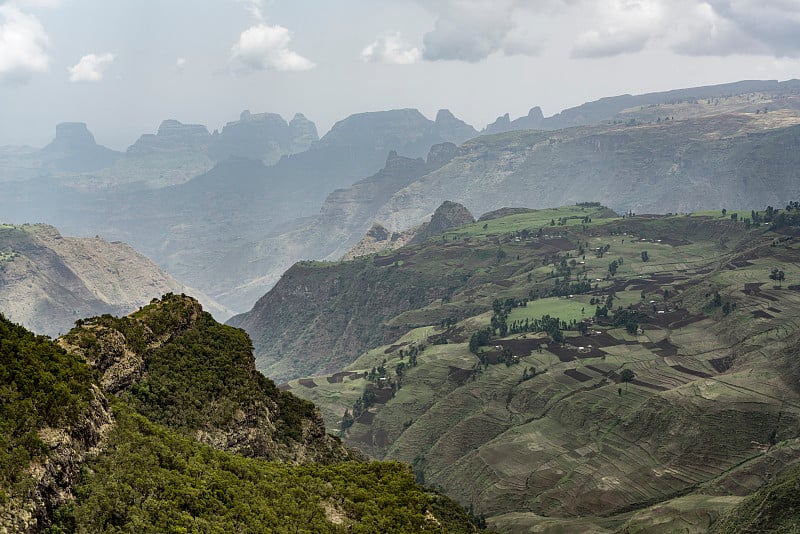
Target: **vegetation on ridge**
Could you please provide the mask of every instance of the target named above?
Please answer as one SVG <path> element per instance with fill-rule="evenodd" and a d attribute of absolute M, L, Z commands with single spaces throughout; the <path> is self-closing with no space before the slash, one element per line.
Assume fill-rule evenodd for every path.
<path fill-rule="evenodd" d="M 348 458 L 348 454 L 334 438 L 325 435 L 316 407 L 312 403 L 278 389 L 273 382 L 255 369 L 250 338 L 241 330 L 217 323 L 195 300 L 184 295 L 168 294 L 127 317 L 117 318 L 108 315 L 78 321 L 76 327 L 64 337 L 65 344 L 82 353 L 94 366 L 115 377 L 116 367 L 141 369 L 107 386 L 140 413 L 152 420 L 192 437 L 209 435 L 201 440 L 246 455 L 291 460 L 305 457 L 295 447 L 302 445 L 315 461 L 336 461 Z"/>
<path fill-rule="evenodd" d="M 37 336 L 20 326 L 13 324 L 0 314 L 0 506 L 11 495 L 20 496 L 31 490 L 32 481 L 28 468 L 31 462 L 45 457 L 50 448 L 39 437 L 39 431 L 46 427 L 68 427 L 82 418 L 91 398 L 92 371 L 75 356 L 66 352 L 44 336 Z"/>
<path fill-rule="evenodd" d="M 442 502 L 442 497 L 427 492 L 416 484 L 408 466 L 395 462 L 349 462 L 326 466 L 317 465 L 297 466 L 246 458 L 205 447 L 149 421 L 121 403 L 114 405 L 116 424 L 108 439 L 103 453 L 89 462 L 76 492 L 76 501 L 58 511 L 56 524 L 49 532 L 129 532 L 133 533 L 192 532 L 239 532 L 246 533 L 275 532 L 351 532 L 366 533 L 389 532 L 473 532 L 469 517 L 453 503 Z M 432 516 L 437 507 L 447 512 Z"/>

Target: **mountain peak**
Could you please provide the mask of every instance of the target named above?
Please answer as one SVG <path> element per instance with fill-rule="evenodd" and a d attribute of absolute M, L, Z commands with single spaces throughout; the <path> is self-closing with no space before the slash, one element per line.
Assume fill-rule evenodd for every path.
<path fill-rule="evenodd" d="M 461 204 L 450 201 L 444 201 L 435 211 L 431 218 L 430 222 L 423 225 L 415 236 L 413 242 L 419 243 L 429 238 L 443 233 L 450 229 L 459 227 L 468 224 L 474 223 L 475 219 L 466 207 Z"/>
<path fill-rule="evenodd" d="M 76 148 L 97 145 L 94 137 L 84 122 L 64 122 L 56 125 L 56 134 L 54 140 L 44 149 Z"/>
<path fill-rule="evenodd" d="M 210 135 L 207 129 L 204 125 L 196 124 L 185 124 L 173 119 L 168 119 L 161 122 L 156 135 L 163 136 L 174 136 L 178 137 L 197 136 L 205 137 Z"/>
<path fill-rule="evenodd" d="M 41 150 L 41 154 L 45 156 L 48 164 L 61 170 L 80 172 L 91 171 L 106 167 L 114 163 L 122 155 L 117 152 L 97 144 L 93 135 L 89 130 L 85 122 L 66 122 L 56 125 L 56 136 L 51 143 Z"/>
<path fill-rule="evenodd" d="M 478 132 L 470 125 L 454 116 L 448 109 L 442 109 L 437 112 L 435 121 L 440 137 L 444 140 L 459 144 L 471 138 L 477 136 Z"/>

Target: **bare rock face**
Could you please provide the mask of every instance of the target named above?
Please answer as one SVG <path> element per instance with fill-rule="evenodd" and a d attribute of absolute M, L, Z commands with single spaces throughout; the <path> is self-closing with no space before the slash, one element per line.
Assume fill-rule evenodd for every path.
<path fill-rule="evenodd" d="M 432 146 L 427 157 L 427 164 L 433 169 L 437 169 L 452 160 L 458 153 L 458 148 L 453 142 L 446 142 L 448 143 L 443 143 Z"/>
<path fill-rule="evenodd" d="M 289 127 L 291 135 L 291 140 L 289 148 L 289 154 L 294 154 L 302 152 L 309 149 L 313 143 L 319 140 L 317 129 L 315 123 L 309 120 L 301 113 L 297 113 L 289 123 Z"/>
<path fill-rule="evenodd" d="M 38 225 L 0 226 L 0 311 L 12 320 L 37 333 L 55 337 L 68 331 L 79 318 L 96 315 L 129 313 L 146 304 L 154 298 L 169 292 L 181 293 L 191 291 L 125 243 L 109 242 L 101 238 L 79 238 L 63 237 L 53 226 Z M 203 301 L 221 320 L 231 315 L 209 298 L 202 296 Z"/>
<path fill-rule="evenodd" d="M 537 106 L 530 109 L 527 116 L 521 117 L 512 121 L 507 113 L 503 116 L 498 118 L 495 122 L 487 126 L 483 133 L 490 134 L 495 134 L 518 130 L 539 129 L 543 128 L 545 119 L 542 110 Z"/>
<path fill-rule="evenodd" d="M 209 150 L 210 155 L 218 161 L 233 157 L 245 158 L 262 161 L 268 165 L 276 163 L 284 156 L 298 153 L 307 150 L 318 139 L 316 125 L 298 113 L 288 124 L 279 114 L 269 113 L 260 113 L 254 114 L 246 110 L 241 113 L 239 120 L 227 123 L 221 133 L 215 135 Z"/>
<path fill-rule="evenodd" d="M 430 237 L 441 234 L 450 229 L 476 222 L 474 218 L 467 208 L 460 204 L 449 201 L 444 201 L 437 209 L 434 213 L 430 221 L 421 228 L 415 236 L 412 242 L 420 242 Z"/>
<path fill-rule="evenodd" d="M 421 227 L 419 226 L 400 232 L 389 232 L 386 228 L 376 222 L 361 240 L 352 247 L 347 253 L 342 256 L 341 261 L 350 260 L 362 256 L 384 252 L 397 249 L 409 244 Z"/>

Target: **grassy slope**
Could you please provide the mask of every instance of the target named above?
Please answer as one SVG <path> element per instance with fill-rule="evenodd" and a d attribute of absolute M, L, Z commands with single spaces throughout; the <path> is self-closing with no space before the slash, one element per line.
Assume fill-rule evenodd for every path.
<path fill-rule="evenodd" d="M 580 218 L 608 215 L 608 210 L 572 206 L 553 210 L 541 210 L 527 215 L 525 219 L 514 217 L 470 225 L 455 233 L 449 232 L 442 238 L 447 246 L 439 247 L 423 246 L 407 247 L 401 254 L 392 253 L 346 262 L 300 262 L 285 273 L 278 284 L 255 305 L 252 311 L 232 319 L 229 324 L 246 329 L 253 339 L 259 370 L 279 381 L 340 369 L 354 360 L 360 353 L 393 339 L 417 325 L 435 323 L 447 317 L 447 307 L 429 306 L 492 279 L 513 277 L 525 265 L 521 262 L 497 261 L 500 248 L 510 255 L 516 253 L 516 248 L 509 248 L 494 237 L 488 246 L 476 248 L 469 242 L 491 231 L 495 237 L 501 224 L 503 231 L 544 228 L 545 232 L 561 232 L 549 226 L 551 219 L 565 218 L 571 227 L 578 223 Z M 472 309 L 462 307 L 457 311 L 462 319 L 465 313 L 472 314 Z M 557 246 L 544 245 L 546 249 L 559 250 Z M 510 247 L 521 247 L 512 241 Z"/>
<path fill-rule="evenodd" d="M 615 342 L 606 342 L 604 357 L 579 358 L 565 362 L 547 350 L 521 355 L 519 366 L 492 365 L 470 379 L 477 360 L 467 349 L 464 335 L 487 323 L 490 313 L 463 321 L 445 335 L 462 342 L 429 347 L 419 356 L 420 366 L 407 371 L 399 392 L 349 429 L 344 441 L 365 448 L 371 455 L 413 462 L 425 480 L 441 486 L 461 501 L 494 516 L 498 529 L 544 521 L 536 515 L 587 516 L 616 512 L 612 526 L 651 524 L 643 516 L 631 517 L 629 509 L 649 510 L 648 505 L 695 490 L 713 494 L 747 495 L 767 479 L 764 464 L 788 462 L 798 456 L 791 440 L 800 434 L 800 399 L 781 377 L 782 359 L 774 357 L 800 322 L 800 293 L 766 284 L 757 292 L 744 293 L 745 283 L 767 283 L 771 267 L 781 266 L 788 280 L 800 280 L 797 243 L 769 246 L 774 237 L 760 229 L 746 234 L 743 227 L 717 217 L 675 217 L 618 221 L 577 232 L 581 241 L 612 247 L 603 259 L 586 255 L 587 277 L 599 278 L 597 296 L 608 294 L 607 265 L 613 259 L 625 259 L 614 280 L 617 304 L 639 304 L 650 317 L 641 336 L 632 336 L 621 329 L 608 330 Z M 318 403 L 332 427 L 361 394 L 367 382 L 361 373 L 383 363 L 392 371 L 400 361 L 397 348 L 442 332 L 439 327 L 420 328 L 386 346 L 369 351 L 347 369 L 359 375 L 290 382 L 294 392 Z M 453 295 L 448 303 L 435 303 L 403 317 L 435 317 L 437 311 L 488 303 L 494 297 L 525 296 L 527 289 L 547 279 L 553 266 L 526 268 L 535 264 L 531 243 L 508 240 L 500 245 L 508 252 L 502 263 L 515 264 L 519 274 L 490 285 L 491 269 L 485 273 L 485 282 Z M 651 514 L 667 525 L 690 504 L 696 503 L 695 525 L 702 529 L 736 500 L 699 499 L 679 502 Z M 512 311 L 512 318 L 535 317 L 548 310 L 554 315 L 579 314 L 578 304 L 591 314 L 588 296 L 539 300 Z M 619 395 L 613 373 L 630 367 L 638 379 Z M 738 306 L 728 317 L 711 303 L 715 291 Z M 500 235 L 470 241 L 473 249 L 497 250 Z M 522 372 L 532 367 L 545 372 L 522 382 Z M 508 513 L 530 510 L 526 520 Z M 499 227 L 519 221 L 488 221 Z M 650 262 L 641 262 L 641 251 L 648 250 Z M 609 528 L 607 519 L 592 524 Z"/>

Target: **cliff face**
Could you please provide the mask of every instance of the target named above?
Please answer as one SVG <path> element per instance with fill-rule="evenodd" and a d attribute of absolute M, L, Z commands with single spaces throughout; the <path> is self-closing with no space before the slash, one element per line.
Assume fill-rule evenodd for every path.
<path fill-rule="evenodd" d="M 288 124 L 279 114 L 269 113 L 253 114 L 246 110 L 240 116 L 240 120 L 227 123 L 221 133 L 215 135 L 210 147 L 210 155 L 217 160 L 223 160 L 232 156 L 260 160 L 269 165 L 278 162 L 282 156 L 298 153 L 308 149 L 318 138 L 315 124 L 307 119 L 301 114 L 297 114 Z"/>
<path fill-rule="evenodd" d="M 34 335 L 0 315 L 0 445 L 0 532 L 40 532 L 49 526 L 55 509 L 73 497 L 72 490 L 79 478 L 82 466 L 88 454 L 94 451 L 113 424 L 113 418 L 105 397 L 92 378 L 91 371 L 73 355 L 66 354 L 49 339 Z"/>
<path fill-rule="evenodd" d="M 405 249 L 394 256 L 364 258 L 338 263 L 300 262 L 288 269 L 275 286 L 255 304 L 251 311 L 231 318 L 228 324 L 242 328 L 253 338 L 258 369 L 279 381 L 340 370 L 364 351 L 401 335 L 412 327 L 419 326 L 416 319 L 388 321 L 406 311 L 424 307 L 439 299 L 446 299 L 452 292 L 468 283 L 469 277 L 460 272 L 442 269 L 441 262 L 424 249 L 418 250 Z"/>
<path fill-rule="evenodd" d="M 459 202 L 477 214 L 503 206 L 540 208 L 586 201 L 598 201 L 619 212 L 654 213 L 699 211 L 714 206 L 734 206 L 750 209 L 779 204 L 800 195 L 800 183 L 796 179 L 796 169 L 800 161 L 800 112 L 785 110 L 767 114 L 735 114 L 641 125 L 616 125 L 577 128 L 556 132 L 522 131 L 477 138 L 459 146 L 459 154 L 446 165 L 400 190 L 378 211 L 375 218 L 393 232 L 417 223 L 444 200 Z"/>
<path fill-rule="evenodd" d="M 247 456 L 299 463 L 340 461 L 354 457 L 337 439 L 327 435 L 322 418 L 313 405 L 277 389 L 273 382 L 256 371 L 250 340 L 243 332 L 217 323 L 190 297 L 168 294 L 160 301 L 155 301 L 132 315 L 118 319 L 106 315 L 84 321 L 60 341 L 65 348 L 84 357 L 91 366 L 103 373 L 101 383 L 105 390 L 119 396 L 147 417 L 212 447 Z"/>
<path fill-rule="evenodd" d="M 79 172 L 92 171 L 109 166 L 122 157 L 122 154 L 97 144 L 93 136 L 85 123 L 61 123 L 56 126 L 56 135 L 52 142 L 37 153 L 44 166 L 59 171 Z"/>
<path fill-rule="evenodd" d="M 96 452 L 101 440 L 113 426 L 113 416 L 105 397 L 96 386 L 92 392 L 92 398 L 88 408 L 76 424 L 60 428 L 44 427 L 39 432 L 39 437 L 47 449 L 46 457 L 30 463 L 28 474 L 31 478 L 32 489 L 25 496 L 14 496 L 0 506 L 0 532 L 30 533 L 39 532 L 51 524 L 52 518 L 56 509 L 74 498 L 73 489 L 79 480 L 82 467 L 88 455 Z"/>
<path fill-rule="evenodd" d="M 129 313 L 166 292 L 182 292 L 188 290 L 145 257 L 124 243 L 116 242 L 111 243 L 99 238 L 63 238 L 55 228 L 45 225 L 31 225 L 13 226 L 0 226 L 0 310 L 11 319 L 38 333 L 54 336 L 68 331 L 76 320 L 82 317 L 106 313 L 115 314 Z M 226 318 L 230 313 L 207 297 L 202 298 L 220 318 Z"/>

